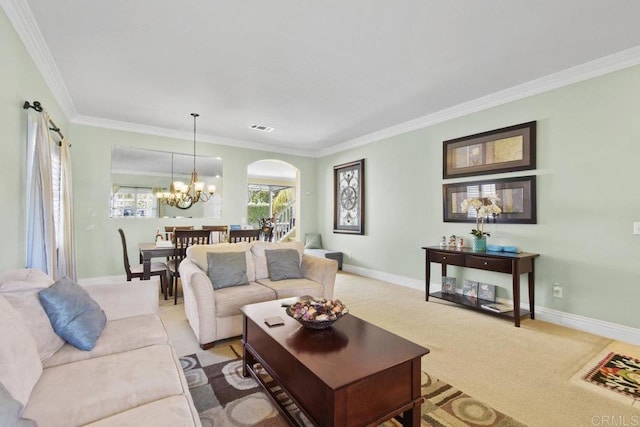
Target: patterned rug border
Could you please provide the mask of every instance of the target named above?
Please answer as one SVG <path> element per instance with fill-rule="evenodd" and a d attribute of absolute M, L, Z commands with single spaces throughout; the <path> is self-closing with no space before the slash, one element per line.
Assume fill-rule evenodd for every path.
<path fill-rule="evenodd" d="M 582 380 L 611 392 L 636 400 L 640 400 L 640 382 L 627 378 L 623 378 L 622 381 L 628 384 L 631 382 L 635 384 L 636 391 L 632 392 L 626 391 L 631 386 L 623 384 L 614 385 L 614 384 L 609 385 L 602 382 L 603 379 L 595 377 L 601 374 L 603 369 L 616 357 L 633 361 L 637 367 L 633 372 L 638 372 L 638 376 L 640 379 L 640 359 L 622 354 L 617 352 L 610 351 L 592 368 L 587 373 L 581 377 Z M 616 377 L 620 377 L 619 375 L 615 375 Z"/>
<path fill-rule="evenodd" d="M 525 425 L 442 381 L 422 371 L 421 388 L 425 401 L 422 405 L 422 426 L 446 426 L 471 427 L 482 426 L 521 427 Z M 235 341 L 212 349 L 180 357 L 181 363 L 189 382 L 189 387 L 204 426 L 213 425 L 238 425 L 231 421 L 233 406 L 242 400 L 249 398 L 245 395 L 251 393 L 255 403 L 256 396 L 262 394 L 266 398 L 266 394 L 256 382 L 256 390 L 247 391 L 235 401 L 229 401 L 227 396 L 217 396 L 210 370 L 204 384 L 203 373 L 190 372 L 188 358 L 196 359 L 201 367 L 197 370 L 217 368 L 217 365 L 229 365 L 242 359 L 242 346 Z M 241 424 L 259 426 L 275 426 L 284 425 L 284 419 L 279 413 L 275 418 L 273 414 L 254 424 Z M 253 379 L 240 378 L 240 369 L 236 367 L 231 374 L 239 377 L 234 379 L 225 375 L 228 383 L 253 381 Z M 394 420 L 383 424 L 385 427 L 398 426 L 398 422 Z M 217 357 L 216 354 L 224 353 L 227 346 L 230 350 L 226 356 Z M 221 393 L 229 394 L 229 385 L 225 385 L 226 392 L 222 389 Z M 212 398 L 215 404 L 202 402 Z M 208 383 L 211 390 L 202 391 Z M 218 377 L 216 384 L 220 384 Z M 197 383 L 193 385 L 194 378 Z"/>

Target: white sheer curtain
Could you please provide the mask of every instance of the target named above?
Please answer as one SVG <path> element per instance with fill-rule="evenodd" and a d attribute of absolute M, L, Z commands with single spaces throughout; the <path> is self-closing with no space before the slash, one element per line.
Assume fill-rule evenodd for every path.
<path fill-rule="evenodd" d="M 36 122 L 29 114 L 29 128 L 27 186 L 27 267 L 40 269 L 54 278 L 58 278 L 54 216 L 51 158 L 51 149 L 56 146 L 51 140 L 49 132 L 49 115 L 44 112 L 39 115 Z"/>
<path fill-rule="evenodd" d="M 69 142 L 64 137 L 60 147 L 61 172 L 60 183 L 60 222 L 62 230 L 57 233 L 59 239 L 58 246 L 58 272 L 60 277 L 66 276 L 76 281 L 76 268 L 75 231 L 75 224 L 73 202 L 71 153 Z"/>

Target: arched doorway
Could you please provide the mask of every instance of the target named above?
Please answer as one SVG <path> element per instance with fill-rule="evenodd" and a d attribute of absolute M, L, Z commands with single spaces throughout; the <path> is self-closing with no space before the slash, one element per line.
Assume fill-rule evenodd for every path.
<path fill-rule="evenodd" d="M 300 196 L 299 191 L 299 170 L 290 164 L 280 160 L 266 159 L 252 163 L 247 167 L 248 189 L 247 224 L 260 228 L 265 224 L 273 228 L 272 240 L 276 241 L 285 240 L 295 237 L 296 231 L 299 227 L 298 218 Z"/>

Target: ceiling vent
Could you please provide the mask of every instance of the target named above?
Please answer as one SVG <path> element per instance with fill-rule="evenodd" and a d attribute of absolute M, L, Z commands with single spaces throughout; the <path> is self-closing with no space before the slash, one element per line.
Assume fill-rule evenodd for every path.
<path fill-rule="evenodd" d="M 264 132 L 271 132 L 275 129 L 272 127 L 261 125 L 253 124 L 255 125 L 251 125 L 251 129 L 252 129 Z"/>

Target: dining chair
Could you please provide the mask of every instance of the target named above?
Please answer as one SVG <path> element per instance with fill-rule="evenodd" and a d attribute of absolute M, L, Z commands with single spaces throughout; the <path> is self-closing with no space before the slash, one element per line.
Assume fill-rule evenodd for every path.
<path fill-rule="evenodd" d="M 229 233 L 229 243 L 248 242 L 255 241 L 259 240 L 262 231 L 259 229 L 252 229 L 248 230 L 231 230 Z"/>
<path fill-rule="evenodd" d="M 135 278 L 142 279 L 144 273 L 143 264 L 134 265 L 130 265 L 129 260 L 125 235 L 123 230 L 119 227 L 118 231 L 120 235 L 123 251 L 124 266 L 128 282 Z M 169 299 L 168 298 L 167 265 L 167 264 L 163 262 L 152 262 L 150 268 L 150 276 L 160 276 L 160 283 L 162 292 L 165 300 Z"/>
<path fill-rule="evenodd" d="M 174 256 L 167 264 L 170 279 L 174 297 L 174 305 L 177 304 L 178 295 L 177 292 L 177 288 L 178 278 L 180 277 L 178 269 L 180 263 L 186 256 L 186 249 L 190 246 L 200 244 L 210 244 L 210 239 L 211 231 L 207 230 L 180 230 L 176 229 L 175 234 L 175 239 Z"/>
<path fill-rule="evenodd" d="M 213 233 L 217 233 L 217 238 L 218 236 L 217 242 L 212 238 L 210 243 L 222 243 L 227 242 L 228 238 L 228 225 L 215 225 L 209 226 L 203 224 L 202 229 L 211 231 L 213 238 Z"/>
<path fill-rule="evenodd" d="M 169 241 L 173 241 L 174 233 L 177 230 L 194 230 L 194 226 L 166 226 L 164 227 L 165 233 L 165 239 Z"/>

